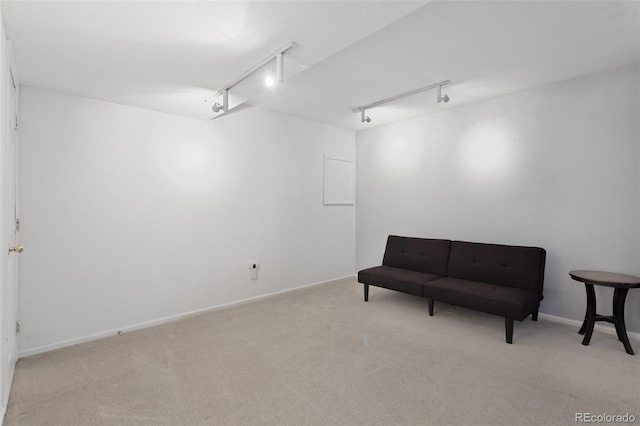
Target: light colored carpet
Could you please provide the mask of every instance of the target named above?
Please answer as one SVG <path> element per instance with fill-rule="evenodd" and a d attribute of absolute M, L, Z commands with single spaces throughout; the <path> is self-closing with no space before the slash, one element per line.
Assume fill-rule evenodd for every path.
<path fill-rule="evenodd" d="M 334 282 L 193 317 L 165 325 L 25 358 L 19 361 L 4 425 L 258 425 L 574 425 L 576 412 L 619 414 L 631 413 L 640 419 L 640 356 L 628 356 L 615 336 L 595 331 L 590 346 L 584 347 L 575 328 L 547 321 L 515 323 L 513 346 L 504 342 L 504 319 L 436 302 L 436 314 L 429 318 L 426 300 L 372 286 L 369 303 L 362 302 L 362 286 L 354 278 Z M 640 351 L 637 340 L 631 343 Z"/>

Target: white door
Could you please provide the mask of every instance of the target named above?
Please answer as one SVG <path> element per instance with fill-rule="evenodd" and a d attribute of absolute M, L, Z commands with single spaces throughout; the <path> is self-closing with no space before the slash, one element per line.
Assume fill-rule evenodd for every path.
<path fill-rule="evenodd" d="M 17 184 L 17 164 L 18 146 L 16 109 L 17 101 L 17 85 L 9 66 L 9 72 L 5 74 L 8 78 L 2 83 L 8 85 L 7 96 L 6 121 L 7 125 L 3 137 L 2 179 L 3 183 L 1 200 L 3 212 L 2 224 L 5 235 L 6 246 L 0 248 L 0 256 L 3 260 L 2 265 L 2 315 L 2 352 L 3 372 L 2 405 L 6 407 L 17 359 L 18 347 L 17 330 L 18 320 L 18 259 L 22 248 L 19 244 L 19 232 Z"/>

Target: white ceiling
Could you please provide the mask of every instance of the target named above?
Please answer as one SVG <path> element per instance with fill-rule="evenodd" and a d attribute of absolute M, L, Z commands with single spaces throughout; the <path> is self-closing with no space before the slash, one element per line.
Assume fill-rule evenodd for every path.
<path fill-rule="evenodd" d="M 298 45 L 285 55 L 285 83 L 268 90 L 258 83 L 263 71 L 230 92 L 235 103 L 246 100 L 249 104 L 349 129 L 358 130 L 540 85 L 640 62 L 640 2 L 607 1 L 432 1 L 364 1 L 156 2 L 138 1 L 112 2 L 2 1 L 2 16 L 13 45 L 21 84 L 201 119 L 215 117 L 205 99 L 290 40 Z M 353 108 L 446 79 L 453 81 L 445 90 L 452 98 L 448 104 L 436 104 L 434 90 L 370 110 L 371 123 L 363 125 Z"/>
<path fill-rule="evenodd" d="M 426 2 L 386 1 L 361 3 L 345 1 L 254 1 L 6 1 L 2 0 L 2 16 L 14 48 L 21 84 L 92 98 L 198 118 L 209 119 L 216 116 L 203 101 L 287 42 L 294 41 L 299 45 L 287 54 L 285 76 L 289 78 L 421 6 Z M 239 86 L 231 95 L 237 95 L 239 90 L 248 89 Z"/>

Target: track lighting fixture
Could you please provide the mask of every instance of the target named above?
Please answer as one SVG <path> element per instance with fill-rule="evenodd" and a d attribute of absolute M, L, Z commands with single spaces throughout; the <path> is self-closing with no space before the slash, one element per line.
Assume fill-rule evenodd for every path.
<path fill-rule="evenodd" d="M 283 65 L 284 51 L 282 51 L 276 54 L 276 74 L 275 81 L 279 83 L 283 82 Z"/>
<path fill-rule="evenodd" d="M 221 111 L 226 112 L 228 111 L 228 89 L 223 90 L 223 102 L 221 105 L 219 102 L 215 102 L 213 106 L 212 107 L 213 112 L 217 113 Z"/>
<path fill-rule="evenodd" d="M 439 103 L 443 101 L 446 103 L 449 102 L 450 99 L 448 95 L 446 94 L 445 93 L 443 97 L 441 94 L 442 84 L 437 86 L 437 103 Z"/>
<path fill-rule="evenodd" d="M 420 93 L 432 89 L 437 88 L 437 103 L 444 101 L 446 104 L 450 99 L 446 93 L 443 97 L 441 91 L 442 86 L 450 83 L 449 79 L 444 81 L 417 89 L 378 101 L 374 102 L 370 104 L 353 109 L 352 112 L 361 112 L 361 123 L 370 123 L 372 119 L 368 116 L 365 116 L 365 110 L 375 107 L 400 99 Z"/>
<path fill-rule="evenodd" d="M 275 76 L 267 76 L 265 79 L 265 85 L 271 87 L 274 83 L 283 81 L 283 74 L 284 54 L 296 45 L 294 42 L 289 42 L 238 77 L 214 95 L 205 99 L 205 103 L 220 96 L 223 96 L 223 103 L 215 102 L 211 108 L 214 113 L 229 111 L 228 94 L 229 90 L 246 79 L 260 69 L 275 59 L 276 65 Z"/>

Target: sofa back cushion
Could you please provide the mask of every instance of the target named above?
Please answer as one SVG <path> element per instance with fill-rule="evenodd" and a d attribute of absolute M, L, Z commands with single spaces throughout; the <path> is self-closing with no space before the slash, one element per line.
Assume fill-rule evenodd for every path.
<path fill-rule="evenodd" d="M 447 271 L 446 275 L 452 277 L 466 280 L 475 281 L 527 290 L 542 295 L 546 252 L 543 248 L 514 246 L 452 241 Z"/>
<path fill-rule="evenodd" d="M 383 265 L 426 273 L 444 276 L 447 270 L 447 265 L 451 240 L 429 239 L 415 238 L 389 235 L 383 260 Z"/>

